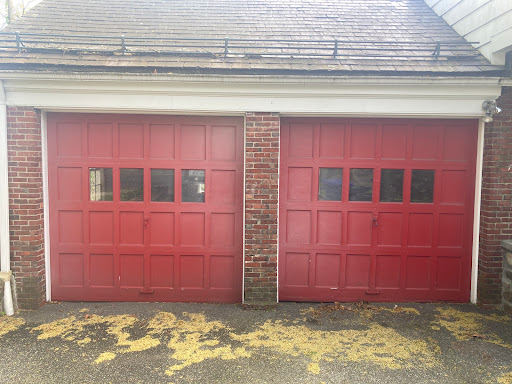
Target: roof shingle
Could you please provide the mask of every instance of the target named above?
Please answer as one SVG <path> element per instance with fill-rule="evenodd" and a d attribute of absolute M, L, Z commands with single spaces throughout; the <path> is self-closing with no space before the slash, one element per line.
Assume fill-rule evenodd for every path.
<path fill-rule="evenodd" d="M 335 71 L 340 73 L 381 72 L 428 74 L 492 74 L 503 68 L 491 65 L 454 31 L 421 0 L 104 0 L 44 0 L 3 32 L 19 31 L 25 44 L 20 53 L 15 49 L 0 49 L 0 69 L 20 68 L 26 66 L 36 68 L 54 66 L 71 69 L 128 67 L 144 71 L 152 68 L 179 69 L 186 71 Z M 441 56 L 437 58 L 433 54 L 437 41 L 456 43 L 456 45 L 441 44 Z M 181 39 L 220 39 L 217 41 L 176 41 L 162 40 L 170 38 Z M 42 36 L 48 34 L 86 36 L 80 39 Z M 339 40 L 337 56 L 333 56 L 334 40 Z M 126 51 L 121 50 L 121 35 L 125 36 Z M 227 37 L 229 50 L 224 52 L 224 41 Z M 12 41 L 15 36 L 1 36 Z M 91 36 L 103 36 L 109 38 L 96 39 Z M 79 40 L 84 44 L 71 44 Z M 41 36 L 29 36 L 30 32 Z"/>

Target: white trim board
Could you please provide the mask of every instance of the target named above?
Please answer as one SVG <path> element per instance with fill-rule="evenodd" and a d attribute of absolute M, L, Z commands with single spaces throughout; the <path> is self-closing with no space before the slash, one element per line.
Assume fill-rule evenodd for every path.
<path fill-rule="evenodd" d="M 470 298 L 471 303 L 476 304 L 477 302 L 478 265 L 479 255 L 479 244 L 480 222 L 481 198 L 483 163 L 484 142 L 485 128 L 485 123 L 480 119 L 478 128 L 477 151 L 475 170 L 475 196 L 474 207 L 473 230 L 472 255 L 471 283 Z"/>
<path fill-rule="evenodd" d="M 423 79 L 419 78 L 369 79 L 298 78 L 288 79 L 263 77 L 251 79 L 240 77 L 202 77 L 191 82 L 189 77 L 181 76 L 157 79 L 145 76 L 113 78 L 99 75 L 95 78 L 73 76 L 69 79 L 13 78 L 5 80 L 6 98 L 7 105 L 33 107 L 48 111 L 57 111 L 125 113 L 146 113 L 200 115 L 219 115 L 242 116 L 247 111 L 279 112 L 281 116 L 341 116 L 364 117 L 408 117 L 465 118 L 482 116 L 481 104 L 484 100 L 495 99 L 501 94 L 501 88 L 498 78 L 482 79 Z"/>
<path fill-rule="evenodd" d="M 46 111 L 41 111 L 41 137 L 42 159 L 43 194 L 44 236 L 45 260 L 45 271 L 46 293 L 46 300 L 51 302 L 51 279 L 50 256 L 50 233 L 49 210 L 49 195 L 48 172 L 48 161 L 47 138 L 47 120 Z"/>

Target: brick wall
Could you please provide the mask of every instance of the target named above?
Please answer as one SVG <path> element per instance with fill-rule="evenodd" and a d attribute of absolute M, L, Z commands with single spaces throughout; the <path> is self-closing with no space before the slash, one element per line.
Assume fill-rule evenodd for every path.
<path fill-rule="evenodd" d="M 18 299 L 18 305 L 22 308 L 37 308 L 43 304 L 45 299 L 45 270 L 44 247 L 43 206 L 42 159 L 41 148 L 41 121 L 40 114 L 32 108 L 24 107 L 7 107 L 7 138 L 8 142 L 10 223 L 11 255 L 11 267 L 15 276 Z"/>
<path fill-rule="evenodd" d="M 501 291 L 503 260 L 501 245 L 502 240 L 512 239 L 512 87 L 502 87 L 502 95 L 498 100 L 498 106 L 504 110 L 494 117 L 494 122 L 486 124 L 485 133 L 483 164 L 482 198 L 480 236 L 478 288 L 478 303 L 483 306 L 493 306 L 501 304 Z"/>
<path fill-rule="evenodd" d="M 277 303 L 277 266 L 278 244 L 278 182 L 279 160 L 279 140 L 280 118 L 278 113 L 246 113 L 246 146 L 245 227 L 245 304 L 253 307 L 273 305 Z"/>

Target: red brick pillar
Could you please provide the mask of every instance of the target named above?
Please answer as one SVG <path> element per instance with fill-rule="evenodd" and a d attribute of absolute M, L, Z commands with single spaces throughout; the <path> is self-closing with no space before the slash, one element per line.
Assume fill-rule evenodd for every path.
<path fill-rule="evenodd" d="M 478 303 L 484 306 L 495 306 L 501 304 L 501 292 L 503 260 L 501 241 L 512 239 L 512 87 L 503 87 L 501 97 L 497 100 L 498 106 L 502 108 L 502 112 L 494 116 L 494 122 L 486 124 L 484 146 L 481 215 L 478 275 Z"/>
<path fill-rule="evenodd" d="M 45 262 L 44 239 L 43 194 L 41 128 L 41 118 L 39 113 L 32 108 L 26 107 L 7 107 L 7 130 L 9 171 L 8 175 L 9 193 L 11 256 L 11 267 L 15 278 L 18 300 L 18 305 L 22 308 L 38 308 L 45 302 Z"/>
<path fill-rule="evenodd" d="M 279 163 L 279 141 L 280 119 L 278 113 L 246 113 L 246 141 L 245 145 L 246 157 L 245 212 L 245 267 L 244 305 L 254 308 L 272 306 L 277 303 L 277 266 L 278 244 L 278 185 Z"/>

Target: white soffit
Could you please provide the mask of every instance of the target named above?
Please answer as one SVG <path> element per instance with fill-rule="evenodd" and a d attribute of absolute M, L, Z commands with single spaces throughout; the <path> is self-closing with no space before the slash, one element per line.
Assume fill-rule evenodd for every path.
<path fill-rule="evenodd" d="M 248 111 L 278 112 L 283 115 L 322 116 L 370 116 L 477 117 L 482 115 L 481 105 L 483 100 L 497 98 L 501 92 L 499 78 L 437 77 L 354 77 L 252 76 L 117 74 L 68 74 L 3 72 L 1 76 L 5 81 L 7 105 L 29 106 L 51 111 L 142 113 L 241 115 Z"/>

